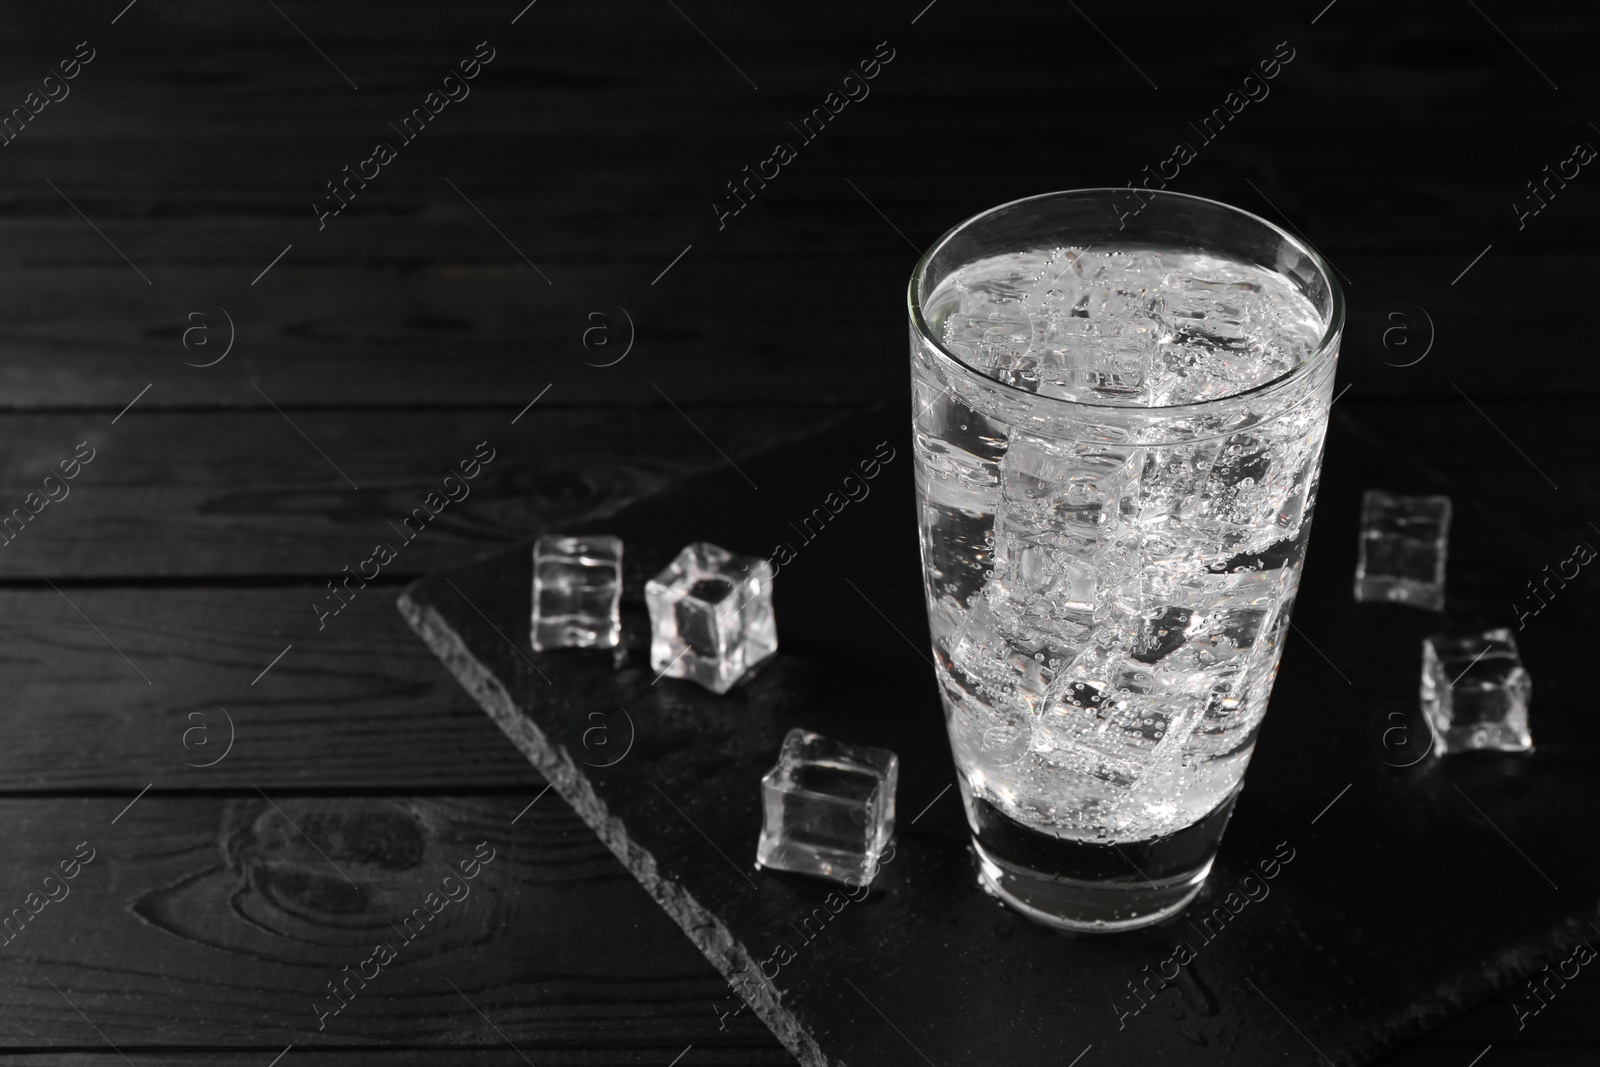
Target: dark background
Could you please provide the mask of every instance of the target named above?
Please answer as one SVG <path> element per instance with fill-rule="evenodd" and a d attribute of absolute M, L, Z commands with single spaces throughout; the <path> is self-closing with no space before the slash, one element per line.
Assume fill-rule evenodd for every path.
<path fill-rule="evenodd" d="M 285 1049 L 346 1062 L 510 1063 L 647 1064 L 744 1064 L 793 1062 L 748 1013 L 718 1030 L 727 987 L 577 818 L 553 796 L 517 817 L 545 786 L 408 631 L 392 604 L 406 580 L 616 508 L 821 426 L 844 409 L 906 396 L 904 284 L 919 249 L 976 210 L 1044 190 L 1134 182 L 1188 140 L 1198 154 L 1169 187 L 1228 201 L 1307 235 L 1337 266 L 1350 301 L 1339 400 L 1458 464 L 1516 449 L 1530 462 L 1484 496 L 1546 536 L 1506 545 L 1506 601 L 1598 514 L 1592 459 L 1561 430 L 1593 419 L 1589 304 L 1597 178 L 1587 166 L 1519 227 L 1514 205 L 1580 141 L 1596 146 L 1592 14 L 1580 5 L 1309 3 L 1277 4 L 746 4 L 677 0 L 587 6 L 561 0 L 380 4 L 106 2 L 7 8 L 0 45 L 0 113 L 10 112 L 86 39 L 95 57 L 0 153 L 2 511 L 18 506 L 85 440 L 96 458 L 0 552 L 6 729 L 0 747 L 0 911 L 9 911 L 85 839 L 97 858 L 0 953 L 0 1054 L 14 1063 L 263 1062 Z M 1520 1032 L 1506 995 L 1415 1043 L 1394 1064 L 1503 1064 L 1590 1061 L 1600 1049 L 1600 981 L 1587 971 Z M 310 1003 L 368 951 L 372 918 L 406 913 L 485 838 L 498 852 L 476 894 L 320 1033 Z M 322 628 L 310 606 L 484 439 L 498 454 L 472 489 Z M 791 129 L 882 41 L 895 56 L 811 144 Z M 483 41 L 495 57 L 411 144 L 391 129 Z M 1283 42 L 1295 57 L 1209 145 L 1191 129 Z M 312 205 L 382 139 L 398 156 L 320 231 Z M 712 204 L 781 140 L 798 155 L 721 229 Z M 634 336 L 610 314 L 606 346 L 574 347 L 568 329 L 596 301 L 625 308 Z M 1372 321 L 1405 326 L 1386 351 L 1367 342 Z"/>

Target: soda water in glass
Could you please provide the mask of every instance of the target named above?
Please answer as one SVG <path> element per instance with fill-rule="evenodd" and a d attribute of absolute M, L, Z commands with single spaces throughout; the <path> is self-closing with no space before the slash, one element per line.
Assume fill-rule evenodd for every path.
<path fill-rule="evenodd" d="M 918 263 L 909 291 L 919 532 L 938 683 L 983 887 L 1034 920 L 1069 930 L 1120 930 L 1152 924 L 1183 909 L 1206 878 L 1236 798 L 1266 709 L 1289 624 L 1311 522 L 1344 309 L 1328 263 L 1304 242 L 1252 214 L 1194 196 L 1103 189 L 1054 193 L 1013 202 L 980 214 L 944 235 Z"/>

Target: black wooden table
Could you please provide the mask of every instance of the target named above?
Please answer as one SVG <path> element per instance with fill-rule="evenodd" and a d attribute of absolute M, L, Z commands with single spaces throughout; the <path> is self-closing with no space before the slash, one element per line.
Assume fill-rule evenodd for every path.
<path fill-rule="evenodd" d="M 990 204 L 1053 188 L 1152 182 L 1233 202 L 1306 233 L 1344 275 L 1350 306 L 1339 403 L 1391 421 L 1425 460 L 1470 480 L 1477 454 L 1504 471 L 1470 506 L 1514 509 L 1540 536 L 1508 540 L 1503 568 L 1463 578 L 1512 602 L 1600 521 L 1592 449 L 1570 447 L 1596 400 L 1583 315 L 1598 199 L 1574 144 L 1599 145 L 1586 11 L 1500 4 L 1078 5 L 629 3 L 603 9 L 548 0 L 379 5 L 98 3 L 11 10 L 0 43 L 0 295 L 3 311 L 0 591 L 6 640 L 0 908 L 0 1056 L 20 1064 L 269 1063 L 309 1054 L 343 1063 L 754 1064 L 793 1062 L 750 1015 L 718 1021 L 728 987 L 408 632 L 392 604 L 403 584 L 564 525 L 581 523 L 906 391 L 903 285 L 918 251 L 950 225 Z M 1391 1059 L 1412 1065 L 1590 1062 L 1600 1050 L 1600 985 L 1587 968 L 1520 1027 L 1508 991 Z M 389 960 L 374 960 L 373 943 L 420 907 L 432 919 Z M 463 861 L 478 872 L 458 902 L 431 896 Z M 1593 595 L 1587 570 L 1563 596 Z M 476 458 L 470 482 L 444 480 Z"/>

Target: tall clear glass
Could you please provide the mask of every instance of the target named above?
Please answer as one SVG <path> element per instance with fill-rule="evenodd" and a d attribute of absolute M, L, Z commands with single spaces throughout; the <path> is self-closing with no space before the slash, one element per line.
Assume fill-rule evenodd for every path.
<path fill-rule="evenodd" d="M 1327 262 L 1309 245 L 1263 219 L 1220 203 L 1170 192 L 1093 189 L 1046 194 L 998 206 L 942 236 L 917 264 L 909 289 L 917 489 L 927 605 L 940 692 L 983 887 L 1034 920 L 1069 930 L 1117 930 L 1149 925 L 1181 910 L 1203 885 L 1240 788 L 1276 674 L 1308 538 L 1344 313 L 1343 298 Z"/>

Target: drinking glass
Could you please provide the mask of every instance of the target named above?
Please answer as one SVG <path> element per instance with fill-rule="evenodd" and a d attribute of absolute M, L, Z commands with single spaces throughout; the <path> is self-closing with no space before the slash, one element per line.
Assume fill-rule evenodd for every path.
<path fill-rule="evenodd" d="M 939 688 L 983 888 L 1036 921 L 1071 930 L 1105 931 L 1147 926 L 1180 911 L 1202 887 L 1236 800 L 1276 675 L 1307 543 L 1344 314 L 1343 298 L 1328 263 L 1305 242 L 1262 218 L 1217 202 L 1171 192 L 1089 189 L 1034 196 L 985 211 L 944 234 L 917 263 L 909 288 L 916 482 L 926 599 Z"/>

